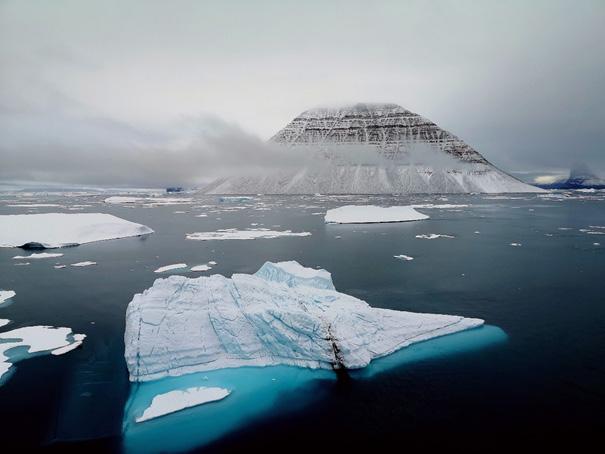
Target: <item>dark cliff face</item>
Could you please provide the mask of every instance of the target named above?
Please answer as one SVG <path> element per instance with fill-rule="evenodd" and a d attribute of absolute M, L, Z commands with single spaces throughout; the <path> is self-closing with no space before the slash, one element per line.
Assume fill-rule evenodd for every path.
<path fill-rule="evenodd" d="M 406 151 L 413 144 L 430 144 L 458 160 L 468 163 L 489 164 L 481 154 L 452 134 L 442 129 L 434 123 L 419 115 L 394 104 L 364 104 L 345 107 L 312 109 L 302 113 L 270 140 L 274 142 L 294 146 L 372 145 L 377 147 L 384 157 L 395 158 Z"/>

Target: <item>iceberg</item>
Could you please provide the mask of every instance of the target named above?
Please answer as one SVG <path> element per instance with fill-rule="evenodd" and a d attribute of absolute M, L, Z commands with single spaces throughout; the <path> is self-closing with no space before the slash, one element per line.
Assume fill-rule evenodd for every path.
<path fill-rule="evenodd" d="M 326 223 L 348 224 L 363 223 L 384 223 L 414 221 L 428 219 L 428 216 L 418 212 L 411 206 L 402 206 L 382 207 L 369 205 L 363 206 L 347 205 L 335 209 L 331 209 L 327 211 L 324 219 Z"/>
<path fill-rule="evenodd" d="M 254 275 L 234 274 L 230 279 L 221 275 L 193 278 L 174 276 L 156 280 L 152 287 L 134 296 L 127 309 L 125 335 L 125 357 L 131 381 L 142 382 L 193 373 L 246 366 L 267 366 L 288 365 L 316 369 L 355 369 L 367 366 L 372 360 L 425 340 L 481 326 L 484 320 L 451 315 L 423 314 L 370 307 L 366 302 L 335 290 L 329 271 L 304 267 L 296 262 L 266 263 Z"/>
<path fill-rule="evenodd" d="M 57 248 L 82 244 L 98 241 L 145 235 L 154 232 L 149 227 L 128 221 L 110 214 L 96 213 L 78 213 L 74 214 L 56 213 L 46 213 L 44 214 L 5 215 L 0 215 L 0 247 L 45 248 Z"/>
<path fill-rule="evenodd" d="M 90 266 L 98 264 L 97 263 L 93 261 L 82 261 L 84 262 L 79 262 L 71 264 L 71 266 L 76 267 L 85 267 Z"/>
<path fill-rule="evenodd" d="M 421 234 L 414 236 L 418 239 L 427 239 L 429 240 L 441 238 L 446 238 L 451 239 L 456 238 L 452 235 L 442 234 L 436 234 L 432 233 L 430 234 Z"/>
<path fill-rule="evenodd" d="M 394 258 L 405 261 L 411 261 L 415 258 L 407 255 L 401 254 L 402 255 L 397 255 L 393 256 Z"/>
<path fill-rule="evenodd" d="M 176 390 L 161 394 L 154 397 L 150 406 L 146 408 L 142 415 L 135 419 L 137 423 L 142 422 L 172 413 L 195 406 L 223 399 L 229 395 L 230 391 L 226 389 L 217 387 L 193 387 L 182 390 Z"/>

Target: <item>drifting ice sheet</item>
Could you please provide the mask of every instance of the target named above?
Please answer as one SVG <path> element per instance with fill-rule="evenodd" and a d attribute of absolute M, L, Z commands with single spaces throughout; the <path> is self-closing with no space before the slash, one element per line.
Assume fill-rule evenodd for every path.
<path fill-rule="evenodd" d="M 363 206 L 348 205 L 334 209 L 328 210 L 325 216 L 325 223 L 332 223 L 344 224 L 355 223 L 383 223 L 412 221 L 428 219 L 428 216 L 418 212 L 411 206 L 402 206 L 382 207 L 369 205 Z"/>
<path fill-rule="evenodd" d="M 418 342 L 482 325 L 484 321 L 456 316 L 412 313 L 371 307 L 363 301 L 335 290 L 328 271 L 305 268 L 295 262 L 275 263 L 267 262 L 255 275 L 235 274 L 229 279 L 220 275 L 190 279 L 180 276 L 159 279 L 143 293 L 135 295 L 127 308 L 125 338 L 125 357 L 132 381 L 145 381 L 197 372 L 234 367 L 249 366 L 290 365 L 313 368 L 362 368 L 372 360 Z"/>
<path fill-rule="evenodd" d="M 226 389 L 217 387 L 194 387 L 183 390 L 176 390 L 161 394 L 154 397 L 151 404 L 143 413 L 140 417 L 136 418 L 136 422 L 142 422 L 172 413 L 195 406 L 223 399 L 229 395 L 230 391 Z"/>
<path fill-rule="evenodd" d="M 46 353 L 50 352 L 56 354 L 66 353 L 74 348 L 67 348 L 75 344 L 80 345 L 86 336 L 77 334 L 73 336 L 71 328 L 60 327 L 58 328 L 47 326 L 27 326 L 0 333 L 0 380 L 11 368 L 13 363 L 20 360 L 39 353 Z M 23 346 L 27 347 L 27 353 L 9 357 L 7 352 L 11 349 Z"/>
<path fill-rule="evenodd" d="M 281 237 L 299 237 L 310 236 L 311 232 L 293 232 L 289 230 L 283 231 L 277 231 L 266 229 L 248 229 L 244 230 L 232 229 L 220 229 L 214 232 L 198 232 L 186 234 L 186 238 L 192 240 L 199 240 L 203 241 L 212 240 L 248 240 L 265 238 L 266 239 L 271 239 Z"/>
<path fill-rule="evenodd" d="M 59 253 L 47 253 L 43 252 L 45 253 L 34 253 L 27 256 L 14 256 L 13 259 L 38 259 L 51 258 L 55 258 L 63 256 L 65 254 Z"/>
<path fill-rule="evenodd" d="M 0 306 L 7 300 L 14 297 L 16 294 L 17 293 L 11 290 L 0 290 Z"/>
<path fill-rule="evenodd" d="M 12 215 L 0 215 L 0 247 L 19 247 L 56 248 L 112 239 L 137 236 L 153 233 L 153 230 L 146 226 L 128 221 L 112 215 L 99 213 L 79 213 L 75 214 L 55 213 L 46 214 Z"/>

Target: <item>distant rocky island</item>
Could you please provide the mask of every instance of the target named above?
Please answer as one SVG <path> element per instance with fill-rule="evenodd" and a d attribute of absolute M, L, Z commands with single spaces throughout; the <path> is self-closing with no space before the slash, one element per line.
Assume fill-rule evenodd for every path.
<path fill-rule="evenodd" d="M 310 158 L 309 163 L 301 168 L 287 169 L 256 175 L 236 176 L 218 179 L 201 189 L 207 194 L 310 194 L 315 193 L 344 194 L 441 193 L 491 193 L 538 192 L 542 190 L 518 180 L 492 165 L 477 151 L 460 139 L 429 120 L 396 104 L 359 104 L 334 108 L 318 108 L 303 112 L 270 139 L 271 143 L 288 147 L 289 151 L 303 153 Z"/>

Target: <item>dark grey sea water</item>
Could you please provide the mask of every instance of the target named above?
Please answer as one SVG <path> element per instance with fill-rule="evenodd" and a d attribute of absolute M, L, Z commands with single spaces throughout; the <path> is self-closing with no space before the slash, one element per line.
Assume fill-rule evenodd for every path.
<path fill-rule="evenodd" d="M 153 285 L 158 267 L 183 262 L 191 266 L 216 261 L 217 265 L 208 273 L 178 273 L 190 276 L 255 272 L 265 261 L 296 260 L 304 265 L 329 269 L 337 289 L 367 301 L 372 306 L 420 312 L 454 314 L 481 318 L 505 331 L 508 340 L 481 348 L 405 363 L 363 379 L 355 377 L 315 383 L 309 391 L 285 390 L 269 410 L 200 449 L 212 452 L 319 450 L 398 447 L 463 449 L 474 446 L 575 446 L 601 439 L 605 424 L 605 192 L 499 196 L 258 197 L 246 202 L 220 202 L 217 197 L 195 197 L 190 204 L 161 206 L 103 204 L 104 195 L 91 194 L 0 194 L 0 214 L 59 212 L 107 212 L 151 227 L 156 233 L 146 237 L 99 242 L 60 250 L 65 256 L 55 259 L 30 260 L 30 265 L 18 267 L 12 257 L 25 251 L 0 248 L 0 287 L 18 292 L 11 305 L 0 308 L 0 316 L 13 322 L 0 330 L 32 325 L 66 326 L 88 336 L 81 348 L 62 356 L 40 356 L 19 362 L 14 373 L 0 387 L 0 446 L 67 451 L 123 451 L 122 420 L 130 389 L 123 354 L 124 313 L 133 295 Z M 387 205 L 418 203 L 468 205 L 460 208 L 419 208 L 431 219 L 418 222 L 375 225 L 324 225 L 325 210 L 345 204 Z M 310 237 L 217 241 L 186 241 L 185 233 L 231 228 L 250 228 L 252 224 L 271 229 L 312 232 Z M 87 260 L 98 262 L 94 267 L 54 269 L 54 263 L 68 264 Z M 417 239 L 416 234 L 448 234 L 455 238 Z M 10 207 L 32 203 L 57 204 L 61 207 Z M 413 256 L 413 262 L 393 259 L 398 254 Z M 208 423 L 200 419 L 199 431 Z"/>

